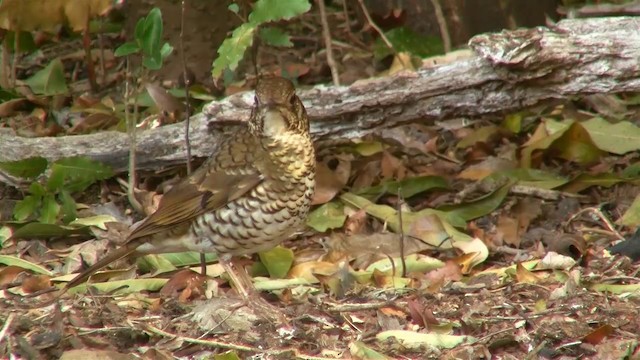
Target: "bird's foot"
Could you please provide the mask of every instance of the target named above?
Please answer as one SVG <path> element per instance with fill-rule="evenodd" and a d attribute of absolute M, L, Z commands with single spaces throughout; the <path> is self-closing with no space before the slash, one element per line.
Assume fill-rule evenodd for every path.
<path fill-rule="evenodd" d="M 242 298 L 244 304 L 255 312 L 256 315 L 264 318 L 272 322 L 288 324 L 288 319 L 282 309 L 270 303 L 261 296 L 255 288 L 249 276 L 246 272 L 243 267 L 236 269 L 231 259 L 224 256 L 220 258 L 220 263 L 227 273 L 231 281 Z"/>

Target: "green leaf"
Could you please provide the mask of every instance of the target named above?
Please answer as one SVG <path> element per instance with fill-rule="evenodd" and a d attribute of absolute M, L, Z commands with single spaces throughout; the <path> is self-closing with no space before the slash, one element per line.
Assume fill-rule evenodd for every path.
<path fill-rule="evenodd" d="M 11 237 L 13 233 L 13 229 L 11 227 L 7 226 L 4 226 L 0 227 L 0 249 L 1 249 L 6 241 Z"/>
<path fill-rule="evenodd" d="M 45 68 L 39 71 L 29 78 L 24 81 L 31 89 L 35 94 L 49 96 L 69 93 L 67 88 L 63 65 L 60 59 L 56 58 L 49 63 Z"/>
<path fill-rule="evenodd" d="M 459 217 L 468 221 L 489 214 L 500 206 L 506 197 L 513 183 L 509 183 L 500 187 L 496 191 L 477 199 L 467 203 L 452 205 L 446 205 L 437 209 L 440 211 L 446 212 L 454 216 Z"/>
<path fill-rule="evenodd" d="M 267 44 L 273 46 L 290 47 L 294 46 L 290 39 L 290 36 L 281 30 L 277 28 L 272 27 L 260 28 L 259 35 L 263 41 Z"/>
<path fill-rule="evenodd" d="M 160 57 L 144 57 L 143 60 L 143 66 L 151 70 L 157 70 L 161 69 L 162 65 L 162 62 Z"/>
<path fill-rule="evenodd" d="M 547 189 L 553 189 L 563 185 L 570 181 L 569 179 L 553 173 L 542 170 L 526 168 L 517 168 L 496 172 L 482 179 L 482 182 L 502 184 L 509 181 L 515 182 L 519 185 Z"/>
<path fill-rule="evenodd" d="M 393 46 L 396 52 L 408 52 L 412 54 L 423 58 L 444 53 L 444 47 L 442 41 L 439 37 L 429 36 L 424 36 L 417 33 L 407 27 L 397 27 L 384 33 Z M 374 55 L 377 60 L 381 59 L 393 53 L 381 39 L 377 39 L 374 45 Z"/>
<path fill-rule="evenodd" d="M 58 177 L 62 175 L 64 178 L 64 188 L 71 192 L 75 192 L 82 191 L 96 181 L 107 179 L 113 176 L 113 171 L 109 166 L 85 157 L 73 157 L 58 160 L 51 166 L 51 175 L 50 179 Z"/>
<path fill-rule="evenodd" d="M 613 173 L 601 173 L 599 174 L 581 174 L 579 175 L 561 188 L 562 191 L 572 193 L 577 193 L 586 189 L 593 186 L 597 186 L 602 187 L 609 188 L 621 182 L 630 180 L 621 177 Z"/>
<path fill-rule="evenodd" d="M 389 330 L 378 333 L 375 338 L 381 342 L 393 338 L 405 347 L 416 350 L 426 347 L 431 347 L 443 349 L 450 349 L 465 343 L 472 343 L 476 341 L 476 339 L 470 336 L 440 334 L 436 333 L 422 333 L 405 330 Z"/>
<path fill-rule="evenodd" d="M 121 57 L 130 55 L 141 51 L 141 49 L 137 43 L 135 42 L 127 42 L 118 47 L 113 54 L 117 57 Z"/>
<path fill-rule="evenodd" d="M 640 226 L 640 195 L 638 195 L 633 201 L 632 203 L 623 215 L 621 219 L 618 220 L 618 224 L 630 227 L 636 227 Z"/>
<path fill-rule="evenodd" d="M 54 194 L 46 194 L 42 200 L 42 208 L 40 209 L 40 213 L 39 222 L 51 224 L 55 223 L 58 215 L 60 211 L 60 205 L 56 201 Z"/>
<path fill-rule="evenodd" d="M 284 278 L 289 271 L 293 263 L 294 257 L 293 251 L 287 248 L 280 246 L 278 246 L 268 251 L 260 252 L 259 255 L 261 261 L 264 265 L 272 278 Z"/>
<path fill-rule="evenodd" d="M 112 281 L 101 283 L 82 284 L 69 290 L 70 295 L 71 294 L 83 293 L 87 291 L 87 287 L 90 286 L 103 293 L 107 292 L 113 295 L 121 295 L 133 293 L 138 293 L 142 291 L 146 291 L 155 292 L 160 290 L 166 283 L 168 279 L 145 278 L 147 279 L 135 279 Z"/>
<path fill-rule="evenodd" d="M 141 48 L 144 35 L 144 30 L 146 17 L 143 17 L 137 20 L 135 31 L 134 33 L 136 42 L 140 48 Z"/>
<path fill-rule="evenodd" d="M 367 346 L 364 342 L 360 341 L 356 341 L 349 344 L 349 350 L 354 359 L 358 359 L 381 360 L 388 360 L 393 358 L 388 357 L 383 354 L 376 351 Z"/>
<path fill-rule="evenodd" d="M 36 222 L 33 222 L 24 224 L 15 230 L 11 238 L 19 239 L 46 238 L 61 236 L 66 236 L 79 234 L 82 235 L 88 235 L 90 232 L 90 228 L 85 226 L 81 227 L 76 227 L 64 226 L 53 224 L 47 224 Z"/>
<path fill-rule="evenodd" d="M 107 230 L 106 223 L 111 222 L 119 222 L 116 218 L 111 215 L 97 215 L 93 216 L 86 217 L 78 218 L 69 223 L 69 225 L 74 226 L 91 226 L 96 227 L 103 230 Z"/>
<path fill-rule="evenodd" d="M 408 198 L 425 191 L 436 188 L 445 189 L 449 187 L 446 179 L 436 176 L 420 176 L 408 178 L 400 181 L 387 181 L 376 186 L 361 189 L 355 193 L 374 201 L 380 196 L 387 194 L 397 195 L 400 189 L 400 195 L 404 198 Z"/>
<path fill-rule="evenodd" d="M 619 155 L 640 149 L 640 127 L 628 121 L 623 121 L 616 123 L 611 123 L 600 117 L 596 117 L 580 123 L 588 132 L 592 140 L 599 149 Z"/>
<path fill-rule="evenodd" d="M 34 157 L 21 160 L 4 162 L 0 162 L 0 168 L 8 173 L 13 176 L 30 179 L 35 178 L 43 173 L 46 169 L 48 162 L 45 158 L 41 157 Z"/>
<path fill-rule="evenodd" d="M 232 11 L 233 13 L 238 14 L 240 9 L 239 8 L 238 4 L 234 3 L 233 3 L 228 6 L 228 10 Z"/>
<path fill-rule="evenodd" d="M 59 197 L 61 204 L 61 211 L 63 218 L 62 218 L 64 223 L 67 224 L 77 219 L 77 215 L 76 204 L 73 198 L 70 193 L 66 190 L 62 190 L 59 195 Z"/>
<path fill-rule="evenodd" d="M 200 253 L 196 252 L 180 252 L 178 253 L 168 253 L 156 255 L 150 255 L 139 258 L 137 264 L 139 269 L 144 272 L 156 271 L 158 273 L 163 271 L 169 268 L 169 264 L 174 269 L 177 267 L 182 267 L 200 264 Z M 217 255 L 213 253 L 207 253 L 205 256 L 205 262 L 211 262 L 217 260 Z"/>
<path fill-rule="evenodd" d="M 54 275 L 50 271 L 36 264 L 27 261 L 17 257 L 8 255 L 0 255 L 0 263 L 9 266 L 15 266 L 32 271 L 36 273 L 50 276 Z"/>
<path fill-rule="evenodd" d="M 219 354 L 214 355 L 213 358 L 215 360 L 239 360 L 241 359 L 238 355 L 235 350 L 231 350 L 226 352 Z M 236 4 L 231 4 L 234 5 Z"/>
<path fill-rule="evenodd" d="M 258 0 L 254 5 L 253 11 L 249 14 L 249 22 L 256 25 L 267 22 L 283 20 L 287 20 L 304 13 L 310 10 L 311 6 L 310 2 L 307 0 Z"/>
<path fill-rule="evenodd" d="M 144 56 L 152 58 L 159 58 L 160 56 L 161 43 L 163 30 L 162 16 L 160 8 L 154 7 L 149 13 L 145 19 L 144 24 L 142 38 L 140 39 Z"/>
<path fill-rule="evenodd" d="M 18 37 L 19 52 L 27 53 L 31 53 L 37 51 L 38 47 L 35 43 L 34 38 L 32 33 L 28 31 L 20 31 Z M 7 31 L 4 36 L 3 43 L 6 47 L 11 53 L 15 53 L 15 44 L 16 46 L 15 37 L 16 31 Z"/>
<path fill-rule="evenodd" d="M 346 218 L 342 204 L 338 202 L 329 202 L 319 207 L 310 213 L 307 220 L 307 225 L 317 231 L 324 232 L 330 229 L 338 228 L 342 227 Z"/>
<path fill-rule="evenodd" d="M 163 60 L 165 59 L 173 52 L 174 48 L 168 43 L 164 43 L 161 48 L 160 53 L 162 61 Z"/>
<path fill-rule="evenodd" d="M 242 59 L 247 48 L 251 46 L 253 42 L 254 33 L 256 29 L 255 25 L 248 23 L 244 23 L 234 30 L 231 37 L 224 40 L 224 41 L 218 50 L 218 56 L 213 63 L 212 75 L 215 79 L 219 77 L 224 69 L 228 68 L 233 71 L 237 68 L 238 64 Z"/>
<path fill-rule="evenodd" d="M 40 206 L 43 197 L 36 195 L 28 195 L 30 196 L 25 196 L 22 200 L 18 201 L 15 206 L 13 212 L 14 219 L 18 221 L 24 221 L 28 219 L 31 215 L 35 213 Z"/>

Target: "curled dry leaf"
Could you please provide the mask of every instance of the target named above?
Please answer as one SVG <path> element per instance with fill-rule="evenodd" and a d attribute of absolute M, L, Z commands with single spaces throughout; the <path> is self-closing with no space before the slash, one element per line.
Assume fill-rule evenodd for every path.
<path fill-rule="evenodd" d="M 517 263 L 516 268 L 516 278 L 519 283 L 530 283 L 535 284 L 541 281 L 543 277 L 540 277 L 534 273 L 525 268 L 521 263 Z"/>
<path fill-rule="evenodd" d="M 148 93 L 154 102 L 159 111 L 171 120 L 162 123 L 171 123 L 179 119 L 184 109 L 184 104 L 175 97 L 167 92 L 165 89 L 155 84 L 149 83 L 144 85 Z"/>
<path fill-rule="evenodd" d="M 383 179 L 388 179 L 392 178 L 397 180 L 401 180 L 405 178 L 407 171 L 401 160 L 391 154 L 387 151 L 383 151 L 381 162 L 380 161 L 381 172 Z"/>
<path fill-rule="evenodd" d="M 318 162 L 316 168 L 316 186 L 314 196 L 312 200 L 312 204 L 315 205 L 327 203 L 337 195 L 339 191 L 343 189 L 349 178 L 351 170 L 351 161 L 344 157 L 335 157 L 327 162 Z"/>

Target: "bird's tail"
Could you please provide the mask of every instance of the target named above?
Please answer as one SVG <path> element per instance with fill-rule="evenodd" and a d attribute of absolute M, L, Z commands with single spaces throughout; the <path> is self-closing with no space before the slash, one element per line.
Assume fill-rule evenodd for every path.
<path fill-rule="evenodd" d="M 70 289 L 81 284 L 98 271 L 115 261 L 129 256 L 135 253 L 137 248 L 144 242 L 134 240 L 109 253 L 104 257 L 100 259 L 94 264 L 79 274 L 70 281 L 51 299 L 38 305 L 37 307 L 42 307 L 50 305 L 56 301 Z"/>

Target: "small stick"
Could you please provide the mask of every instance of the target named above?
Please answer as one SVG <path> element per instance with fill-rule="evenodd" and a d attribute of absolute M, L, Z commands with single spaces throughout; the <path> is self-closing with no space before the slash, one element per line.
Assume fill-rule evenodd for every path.
<path fill-rule="evenodd" d="M 326 10 L 324 0 L 316 0 L 319 9 L 321 21 L 323 32 L 323 36 L 325 44 L 327 61 L 331 71 L 332 77 L 333 82 L 336 87 L 340 85 L 339 75 L 336 62 L 333 56 L 332 41 L 326 14 Z"/>
<path fill-rule="evenodd" d="M 441 37 L 443 42 L 444 52 L 447 53 L 451 51 L 451 39 L 450 34 L 448 30 L 446 19 L 443 13 L 442 7 L 439 0 L 430 0 L 434 8 L 434 13 L 436 17 L 440 30 Z"/>

